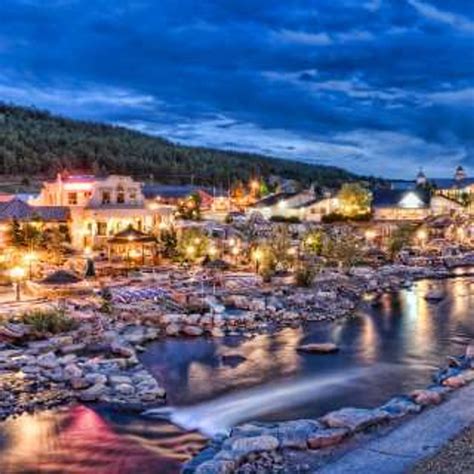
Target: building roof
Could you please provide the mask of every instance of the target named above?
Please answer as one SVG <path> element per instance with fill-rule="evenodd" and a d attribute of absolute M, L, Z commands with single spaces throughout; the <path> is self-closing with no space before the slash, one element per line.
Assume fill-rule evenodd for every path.
<path fill-rule="evenodd" d="M 374 208 L 404 208 L 408 209 L 412 208 L 424 208 L 429 206 L 430 200 L 430 195 L 427 191 L 419 189 L 408 190 L 398 189 L 378 189 L 374 191 L 372 204 Z"/>
<path fill-rule="evenodd" d="M 0 202 L 0 221 L 11 220 L 15 219 L 18 220 L 33 220 L 35 217 L 45 221 L 68 221 L 70 214 L 68 207 L 58 206 L 31 206 L 17 198 L 15 198 L 7 202 Z"/>
<path fill-rule="evenodd" d="M 143 187 L 143 193 L 146 199 L 153 199 L 158 197 L 167 198 L 174 198 L 176 199 L 188 197 L 191 194 L 196 192 L 203 188 L 193 185 L 173 185 L 151 184 L 145 184 Z"/>
<path fill-rule="evenodd" d="M 296 195 L 298 193 L 279 192 L 281 193 L 278 193 L 272 194 L 266 197 L 261 199 L 254 204 L 254 207 L 258 208 L 262 208 L 274 206 L 280 202 L 285 200 L 291 197 Z"/>
<path fill-rule="evenodd" d="M 474 178 L 465 178 L 461 180 L 456 180 L 452 178 L 437 178 L 428 180 L 438 189 L 461 189 L 467 186 L 474 184 Z"/>

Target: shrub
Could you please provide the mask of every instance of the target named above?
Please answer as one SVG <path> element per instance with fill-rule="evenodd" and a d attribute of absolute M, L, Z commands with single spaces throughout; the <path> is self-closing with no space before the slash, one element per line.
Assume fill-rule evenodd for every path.
<path fill-rule="evenodd" d="M 77 327 L 78 324 L 76 320 L 66 315 L 65 311 L 61 309 L 50 309 L 44 310 L 38 309 L 22 314 L 19 319 L 22 323 L 30 325 L 36 333 L 50 333 L 55 334 L 72 330 Z"/>
<path fill-rule="evenodd" d="M 315 269 L 311 266 L 300 266 L 296 271 L 294 277 L 295 285 L 301 287 L 310 287 L 312 284 L 316 275 Z"/>
<path fill-rule="evenodd" d="M 275 222 L 287 223 L 292 224 L 296 224 L 301 223 L 301 220 L 296 216 L 290 216 L 288 217 L 279 215 L 275 215 L 271 217 L 270 216 L 270 221 Z"/>

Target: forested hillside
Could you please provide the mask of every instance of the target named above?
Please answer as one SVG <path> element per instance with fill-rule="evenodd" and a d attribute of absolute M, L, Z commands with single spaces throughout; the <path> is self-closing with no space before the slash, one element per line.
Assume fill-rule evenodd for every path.
<path fill-rule="evenodd" d="M 164 139 L 147 135 L 121 127 L 80 121 L 54 116 L 45 111 L 9 105 L 0 103 L 0 175 L 53 176 L 56 172 L 64 169 L 97 172 L 127 173 L 139 177 L 149 176 L 164 182 L 189 182 L 192 176 L 196 183 L 209 184 L 223 184 L 240 179 L 245 180 L 252 176 L 273 174 L 306 182 L 314 181 L 321 185 L 334 185 L 354 176 L 339 168 L 314 165 L 244 153 L 176 145 Z"/>

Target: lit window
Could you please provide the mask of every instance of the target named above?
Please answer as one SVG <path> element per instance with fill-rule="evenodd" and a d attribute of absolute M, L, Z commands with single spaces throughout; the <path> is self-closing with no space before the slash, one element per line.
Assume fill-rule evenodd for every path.
<path fill-rule="evenodd" d="M 69 193 L 68 194 L 68 205 L 77 205 L 78 203 L 77 193 L 75 192 L 71 192 Z"/>
<path fill-rule="evenodd" d="M 106 222 L 98 222 L 97 225 L 97 235 L 101 236 L 105 236 L 107 233 L 107 226 Z"/>
<path fill-rule="evenodd" d="M 122 186 L 118 186 L 117 189 L 117 203 L 119 204 L 121 204 L 125 203 L 125 194 L 124 190 Z"/>
<path fill-rule="evenodd" d="M 102 194 L 102 204 L 110 204 L 111 200 L 111 196 L 110 191 L 103 191 Z"/>

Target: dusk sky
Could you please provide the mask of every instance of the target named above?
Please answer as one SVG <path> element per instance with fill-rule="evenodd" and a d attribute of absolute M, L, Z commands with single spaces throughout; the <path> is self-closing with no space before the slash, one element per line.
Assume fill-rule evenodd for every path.
<path fill-rule="evenodd" d="M 429 176 L 451 176 L 458 163 L 474 176 L 474 8 L 473 0 L 316 0 L 312 1 L 278 0 L 129 0 L 2 0 L 0 7 L 0 100 L 45 108 L 64 115 L 124 125 L 182 143 L 251 151 L 298 160 L 341 166 L 358 173 L 410 178 L 422 167 Z"/>

